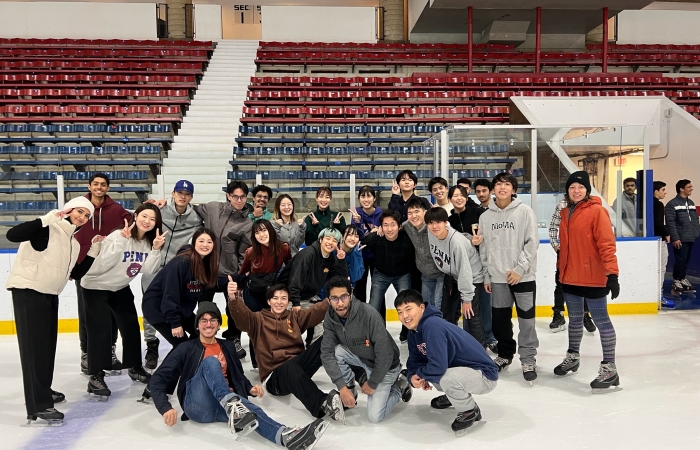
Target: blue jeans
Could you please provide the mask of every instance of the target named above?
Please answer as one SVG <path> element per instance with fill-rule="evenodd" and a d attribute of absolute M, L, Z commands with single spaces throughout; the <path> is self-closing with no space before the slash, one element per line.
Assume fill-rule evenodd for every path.
<path fill-rule="evenodd" d="M 484 331 L 486 343 L 489 344 L 497 342 L 493 334 L 492 327 L 492 316 L 491 293 L 487 293 L 484 289 L 481 293 L 480 302 L 481 320 Z"/>
<path fill-rule="evenodd" d="M 223 406 L 230 401 L 235 401 L 238 397 L 246 408 L 257 415 L 258 424 L 257 433 L 273 443 L 280 444 L 281 434 L 285 426 L 269 418 L 262 409 L 245 398 L 240 397 L 231 391 L 227 382 L 223 375 L 220 361 L 215 357 L 211 356 L 204 359 L 194 377 L 187 382 L 187 389 L 184 404 L 184 411 L 191 420 L 199 423 L 228 422 L 228 416 Z"/>
<path fill-rule="evenodd" d="M 384 275 L 376 268 L 372 274 L 372 282 L 370 294 L 370 304 L 379 311 L 382 311 L 382 306 L 385 300 L 385 294 L 389 287 L 389 286 L 393 285 L 397 293 L 397 294 L 405 290 L 410 289 L 411 285 L 411 274 L 409 273 L 401 276 L 391 277 Z"/>
<path fill-rule="evenodd" d="M 389 370 L 382 381 L 375 390 L 374 394 L 368 396 L 367 405 L 367 410 L 368 420 L 373 423 L 381 422 L 394 408 L 401 398 L 401 393 L 398 388 L 393 386 L 402 368 L 400 363 L 394 368 Z M 354 381 L 355 376 L 350 366 L 362 367 L 366 372 L 368 381 L 373 370 L 363 363 L 360 358 L 353 353 L 346 347 L 338 344 L 335 348 L 335 357 L 347 386 Z"/>
<path fill-rule="evenodd" d="M 424 301 L 440 309 L 443 295 L 444 275 L 440 274 L 437 278 L 430 278 L 423 275 L 421 277 L 422 286 L 421 293 Z"/>

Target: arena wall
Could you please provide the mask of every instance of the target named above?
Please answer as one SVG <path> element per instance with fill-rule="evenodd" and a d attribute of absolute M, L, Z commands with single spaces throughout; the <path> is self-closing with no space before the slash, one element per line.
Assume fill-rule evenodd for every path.
<path fill-rule="evenodd" d="M 376 42 L 376 20 L 374 7 L 320 7 L 310 6 L 306 7 L 288 6 L 262 6 L 263 21 L 262 28 L 262 41 L 297 41 L 320 42 L 347 42 L 370 43 Z"/>

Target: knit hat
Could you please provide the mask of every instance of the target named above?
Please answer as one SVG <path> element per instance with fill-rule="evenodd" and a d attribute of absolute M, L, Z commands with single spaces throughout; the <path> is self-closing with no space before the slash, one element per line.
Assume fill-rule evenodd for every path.
<path fill-rule="evenodd" d="M 81 207 L 89 210 L 91 216 L 94 215 L 94 206 L 90 200 L 83 196 L 78 197 L 74 198 L 67 202 L 62 209 L 62 211 L 70 212 L 73 209 Z"/>
<path fill-rule="evenodd" d="M 582 185 L 586 188 L 588 194 L 592 193 L 591 192 L 591 188 L 589 174 L 585 171 L 578 171 L 571 174 L 568 179 L 566 183 L 566 192 L 568 192 L 569 187 L 574 183 L 578 183 Z"/>
<path fill-rule="evenodd" d="M 222 317 L 220 311 L 218 307 L 214 302 L 207 301 L 200 302 L 196 313 L 195 320 L 195 327 L 197 327 L 200 319 L 204 314 L 208 313 L 217 318 L 220 324 L 222 323 Z"/>

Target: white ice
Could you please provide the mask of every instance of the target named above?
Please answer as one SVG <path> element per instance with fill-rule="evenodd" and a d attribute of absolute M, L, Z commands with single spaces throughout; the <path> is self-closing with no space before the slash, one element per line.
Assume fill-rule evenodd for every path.
<path fill-rule="evenodd" d="M 431 411 L 429 401 L 440 393 L 416 391 L 408 404 L 400 403 L 384 423 L 370 424 L 366 418 L 366 398 L 361 394 L 358 408 L 347 412 L 347 425 L 331 424 L 315 449 L 511 449 L 526 450 L 559 449 L 700 449 L 700 312 L 673 312 L 650 316 L 612 316 L 617 333 L 617 362 L 623 391 L 601 395 L 592 395 L 589 383 L 596 377 L 601 355 L 599 336 L 585 333 L 581 350 L 582 358 L 580 371 L 573 376 L 555 379 L 551 371 L 562 359 L 567 348 L 567 332 L 551 334 L 546 317 L 537 319 L 540 344 L 538 359 L 539 377 L 532 388 L 523 379 L 517 359 L 501 377 L 495 391 L 475 398 L 481 409 L 485 423 L 466 436 L 457 439 L 449 427 L 455 416 L 454 410 Z M 153 406 L 137 403 L 144 385 L 130 380 L 127 374 L 106 379 L 114 394 L 106 404 L 85 400 L 87 380 L 79 371 L 78 334 L 60 334 L 53 388 L 66 394 L 67 402 L 56 406 L 67 415 L 62 428 L 21 428 L 25 415 L 18 347 L 14 336 L 0 336 L 0 449 L 70 449 L 74 448 L 127 449 L 274 449 L 272 444 L 253 433 L 245 442 L 236 443 L 226 424 L 198 424 L 190 421 L 167 428 Z M 272 418 L 286 424 L 307 424 L 312 418 L 295 398 L 265 396 L 257 402 Z M 322 368 L 314 378 L 324 391 L 333 388 Z M 247 361 L 244 365 L 248 378 L 255 383 L 258 378 Z M 389 323 L 391 334 L 397 339 L 400 324 Z M 407 355 L 407 345 L 400 345 L 403 362 Z M 161 342 L 161 358 L 168 351 Z"/>

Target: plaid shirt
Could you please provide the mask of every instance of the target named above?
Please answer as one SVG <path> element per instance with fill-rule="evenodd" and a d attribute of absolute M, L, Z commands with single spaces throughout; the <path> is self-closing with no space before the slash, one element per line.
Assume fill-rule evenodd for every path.
<path fill-rule="evenodd" d="M 561 210 L 568 206 L 567 200 L 561 200 L 557 205 L 551 219 L 549 227 L 549 233 L 550 243 L 557 252 L 559 245 L 559 240 L 558 235 L 559 231 L 559 227 L 561 219 Z"/>

